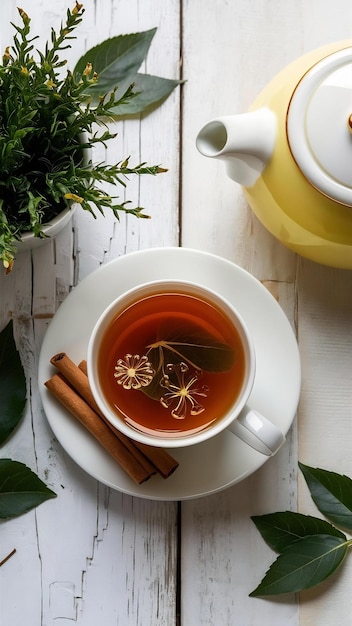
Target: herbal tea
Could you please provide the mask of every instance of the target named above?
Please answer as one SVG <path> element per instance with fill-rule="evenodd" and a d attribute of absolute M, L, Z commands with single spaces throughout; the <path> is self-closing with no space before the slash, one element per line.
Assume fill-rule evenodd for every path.
<path fill-rule="evenodd" d="M 136 430 L 156 436 L 169 437 L 190 435 L 206 428 L 226 413 L 236 400 L 241 391 L 245 376 L 245 353 L 239 333 L 227 317 L 211 303 L 187 294 L 168 292 L 151 295 L 135 302 L 113 320 L 102 339 L 98 356 L 99 381 L 106 400 L 117 415 Z"/>

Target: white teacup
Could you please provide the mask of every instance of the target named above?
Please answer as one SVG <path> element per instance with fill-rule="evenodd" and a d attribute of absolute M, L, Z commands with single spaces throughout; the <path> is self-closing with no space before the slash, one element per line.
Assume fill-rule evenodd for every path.
<path fill-rule="evenodd" d="M 285 441 L 285 436 L 276 426 L 250 406 L 250 396 L 255 378 L 256 363 L 254 344 L 246 324 L 232 304 L 216 293 L 200 285 L 180 280 L 161 280 L 142 284 L 124 293 L 107 307 L 96 322 L 89 341 L 87 358 L 89 379 L 93 395 L 100 409 L 113 426 L 132 439 L 149 445 L 175 448 L 200 443 L 228 428 L 254 449 L 266 455 L 273 455 Z M 220 392 L 211 397 L 212 390 L 220 383 Z M 144 414 L 149 416 L 147 425 L 140 423 Z M 220 398 L 228 403 L 220 410 Z M 219 371 L 225 362 L 227 368 L 226 372 Z M 138 341 L 145 341 L 146 345 L 138 346 Z M 209 368 L 215 368 L 216 372 L 209 372 Z"/>

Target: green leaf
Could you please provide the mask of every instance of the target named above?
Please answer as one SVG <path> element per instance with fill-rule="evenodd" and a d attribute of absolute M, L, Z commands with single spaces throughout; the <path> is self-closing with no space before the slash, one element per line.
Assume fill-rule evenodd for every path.
<path fill-rule="evenodd" d="M 325 470 L 309 467 L 299 462 L 299 466 L 305 478 L 313 500 L 320 511 L 331 521 L 351 532 L 352 530 L 352 481 L 349 477 Z"/>
<path fill-rule="evenodd" d="M 250 595 L 252 597 L 274 595 L 299 592 L 317 585 L 333 574 L 346 555 L 350 543 L 341 537 L 326 535 L 311 535 L 303 538 L 288 546 L 272 565 L 259 585 Z"/>
<path fill-rule="evenodd" d="M 168 352 L 172 351 L 188 362 L 193 364 L 200 369 L 209 372 L 221 372 L 228 371 L 233 364 L 234 356 L 233 350 L 228 346 L 224 344 L 214 342 L 211 346 L 208 341 L 205 345 L 179 342 L 168 342 L 167 346 Z"/>
<path fill-rule="evenodd" d="M 157 350 L 160 355 L 160 347 L 164 356 L 164 363 L 172 363 L 183 360 L 194 367 L 209 372 L 222 372 L 230 370 L 233 364 L 235 356 L 232 348 L 226 344 L 220 342 L 214 341 L 211 337 L 198 335 L 189 335 L 187 339 L 171 340 L 161 340 L 150 346 L 151 350 L 148 354 L 153 350 Z"/>
<path fill-rule="evenodd" d="M 159 400 L 165 392 L 163 387 L 160 384 L 165 372 L 165 366 L 168 364 L 175 364 L 185 362 L 196 370 L 200 370 L 210 372 L 223 372 L 228 370 L 232 367 L 235 357 L 233 349 L 228 345 L 215 341 L 207 335 L 194 334 L 194 335 L 187 334 L 187 338 L 180 333 L 179 340 L 160 340 L 150 345 L 147 352 L 148 358 L 155 370 L 155 374 L 151 383 L 147 386 L 140 388 L 142 392 L 152 399 Z M 173 382 L 177 385 L 177 376 Z"/>
<path fill-rule="evenodd" d="M 155 104 L 168 97 L 175 88 L 184 81 L 163 78 L 146 74 L 138 73 L 135 80 L 134 92 L 137 94 L 126 103 L 118 104 L 110 110 L 114 117 L 121 117 L 129 115 L 135 115 L 140 113 Z"/>
<path fill-rule="evenodd" d="M 96 83 L 90 86 L 88 92 L 98 96 L 102 96 L 111 92 L 118 86 L 118 93 L 120 97 L 125 93 L 131 84 L 135 81 L 138 70 L 146 56 L 153 38 L 157 29 L 155 28 L 150 30 L 132 34 L 121 35 L 108 39 L 87 51 L 79 60 L 74 69 L 74 75 L 81 75 L 86 67 L 87 63 L 91 63 L 94 71 L 98 73 L 98 79 Z"/>
<path fill-rule="evenodd" d="M 13 324 L 11 320 L 0 334 L 0 396 L 1 400 L 0 405 L 0 444 L 4 443 L 22 418 L 26 402 L 26 384 L 25 377 L 18 352 L 16 348 L 13 336 Z"/>
<path fill-rule="evenodd" d="M 287 511 L 259 516 L 255 516 L 251 518 L 265 541 L 272 549 L 279 553 L 283 552 L 286 548 L 306 536 L 323 534 L 338 537 L 344 540 L 346 539 L 344 534 L 326 521 L 315 517 L 309 516 L 294 512 Z"/>
<path fill-rule="evenodd" d="M 11 518 L 22 514 L 37 506 L 48 499 L 56 497 L 56 494 L 52 491 L 24 464 L 10 459 L 0 459 L 0 518 L 5 519 Z"/>

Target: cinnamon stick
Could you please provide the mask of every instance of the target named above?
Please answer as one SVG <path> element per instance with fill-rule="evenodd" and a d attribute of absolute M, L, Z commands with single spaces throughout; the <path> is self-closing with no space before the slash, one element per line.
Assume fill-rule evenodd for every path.
<path fill-rule="evenodd" d="M 134 441 L 135 445 L 141 453 L 142 453 L 154 464 L 158 471 L 164 478 L 168 478 L 177 468 L 179 464 L 165 449 L 148 445 L 140 442 Z"/>
<path fill-rule="evenodd" d="M 111 424 L 100 410 L 96 403 L 90 388 L 87 373 L 87 364 L 85 360 L 81 361 L 78 366 L 70 359 L 66 353 L 62 352 L 53 356 L 50 361 L 55 366 L 78 393 L 85 399 L 88 404 L 104 421 L 114 434 L 129 450 L 136 458 L 140 464 L 144 466 L 147 471 L 153 473 L 156 471 L 164 478 L 169 477 L 177 468 L 179 464 L 168 452 L 161 448 L 147 445 L 132 440 L 122 433 Z"/>
<path fill-rule="evenodd" d="M 137 461 L 135 457 L 112 432 L 108 426 L 78 394 L 60 374 L 56 374 L 44 383 L 53 395 L 64 405 L 66 409 L 80 421 L 104 448 L 121 466 L 137 484 L 141 484 L 151 476 L 141 464 Z"/>
<path fill-rule="evenodd" d="M 84 371 L 71 360 L 66 353 L 62 352 L 53 356 L 50 361 L 73 387 L 77 392 L 100 417 L 105 422 L 115 435 L 129 450 L 135 457 L 138 463 L 143 466 L 146 471 L 150 476 L 157 473 L 157 469 L 153 463 L 149 461 L 143 453 L 136 448 L 131 440 L 125 435 L 111 425 L 99 408 L 90 389 L 88 378 L 86 372 L 86 362 L 84 362 Z"/>
<path fill-rule="evenodd" d="M 148 445 L 137 441 L 131 442 L 127 437 L 125 438 L 150 461 L 156 468 L 163 478 L 168 478 L 177 468 L 179 464 L 167 451 L 162 448 Z M 87 362 L 84 360 L 79 363 L 78 367 L 87 377 Z M 123 435 L 111 423 L 106 420 L 109 426 L 118 436 Z M 105 419 L 106 419 L 101 412 L 99 414 Z M 89 386 L 88 377 L 87 382 Z M 88 395 L 86 398 L 88 402 Z"/>
<path fill-rule="evenodd" d="M 50 361 L 74 388 L 81 397 L 84 398 L 91 408 L 100 415 L 101 413 L 92 393 L 89 385 L 87 375 L 70 359 L 66 353 L 62 352 L 53 356 Z"/>

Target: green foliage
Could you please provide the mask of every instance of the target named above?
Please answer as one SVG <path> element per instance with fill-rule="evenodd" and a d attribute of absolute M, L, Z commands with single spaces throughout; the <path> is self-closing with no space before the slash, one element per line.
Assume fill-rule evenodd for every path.
<path fill-rule="evenodd" d="M 8 459 L 0 459 L 0 519 L 7 519 L 24 514 L 48 499 L 55 498 L 56 494 L 51 490 L 26 466 L 22 463 Z"/>
<path fill-rule="evenodd" d="M 94 94 L 97 101 L 104 94 L 108 94 L 114 86 L 118 85 L 118 91 L 122 96 L 134 82 L 138 71 L 149 49 L 152 40 L 157 29 L 152 29 L 141 33 L 119 36 L 111 38 L 89 50 L 77 63 L 74 69 L 74 74 L 79 79 L 88 64 L 91 64 L 98 75 L 97 81 L 89 86 L 89 93 Z"/>
<path fill-rule="evenodd" d="M 259 596 L 297 592 L 307 589 L 323 581 L 332 574 L 342 562 L 347 552 L 349 542 L 345 539 L 330 535 L 309 535 L 286 547 L 269 569 L 261 583 L 250 595 Z"/>
<path fill-rule="evenodd" d="M 23 370 L 13 337 L 13 325 L 11 321 L 0 334 L 0 395 L 1 401 L 0 412 L 0 445 L 4 443 L 20 421 L 22 417 L 26 402 L 26 387 L 25 378 Z"/>
<path fill-rule="evenodd" d="M 1 400 L 0 411 L 0 445 L 4 443 L 22 418 L 24 408 L 26 400 L 26 391 L 25 378 L 23 370 L 13 337 L 13 325 L 11 321 L 0 334 L 0 396 Z M 0 518 L 5 519 L 21 515 L 48 499 L 56 496 L 30 469 L 20 462 L 9 459 L 0 459 Z"/>
<path fill-rule="evenodd" d="M 325 520 L 292 512 L 281 512 L 251 518 L 268 545 L 280 555 L 271 566 L 258 586 L 250 595 L 254 597 L 297 592 L 316 586 L 332 575 L 342 563 L 352 542 L 337 528 Z M 352 480 L 348 477 L 324 470 L 307 466 L 300 463 L 299 466 L 303 474 L 313 499 L 320 512 L 339 526 L 350 531 L 352 527 Z"/>
<path fill-rule="evenodd" d="M 299 466 L 309 487 L 312 498 L 318 508 L 324 515 L 327 519 L 348 531 L 352 533 L 352 481 L 349 477 L 332 472 L 328 472 L 317 468 L 313 468 L 300 464 Z"/>
<path fill-rule="evenodd" d="M 140 66 L 147 54 L 153 38 L 156 32 L 156 28 L 144 32 L 117 36 L 107 40 L 91 49 L 77 62 L 73 73 L 78 79 L 88 64 L 92 65 L 97 75 L 97 80 L 88 87 L 87 92 L 96 101 L 105 93 L 110 95 L 118 84 L 116 95 L 121 94 L 115 101 L 109 113 L 115 118 L 139 114 L 168 96 L 182 81 L 167 79 L 147 74 L 137 73 Z M 132 96 L 124 100 L 121 96 L 127 92 L 133 86 Z"/>
<path fill-rule="evenodd" d="M 171 92 L 180 82 L 179 80 L 166 79 L 151 75 L 138 73 L 134 82 L 134 88 L 135 96 L 126 103 L 118 103 L 111 109 L 111 113 L 114 117 L 135 115 L 144 111 L 152 105 L 167 97 Z"/>
<path fill-rule="evenodd" d="M 0 69 L 0 258 L 7 269 L 11 269 L 16 250 L 16 243 L 24 232 L 29 230 L 39 237 L 43 236 L 42 225 L 48 222 L 66 206 L 75 201 L 95 216 L 97 210 L 102 213 L 107 208 L 113 211 L 116 217 L 122 211 L 141 217 L 147 217 L 141 207 L 130 208 L 128 201 L 120 202 L 105 191 L 105 183 L 126 187 L 129 175 L 155 174 L 166 171 L 157 165 L 137 164 L 131 168 L 128 158 L 116 164 L 94 164 L 91 160 L 91 149 L 97 144 L 104 145 L 115 136 L 106 123 L 122 115 L 139 113 L 167 96 L 179 82 L 148 76 L 142 78 L 138 70 L 148 51 L 155 29 L 141 33 L 114 37 L 91 49 L 78 62 L 73 72 L 64 68 L 66 61 L 61 55 L 70 45 L 84 12 L 82 5 L 77 2 L 75 8 L 67 11 L 66 20 L 57 33 L 52 28 L 50 42 L 46 43 L 44 51 L 35 50 L 34 43 L 36 38 L 30 35 L 30 18 L 19 8 L 22 26 L 14 25 L 15 33 L 12 46 L 6 49 Z M 135 92 L 134 82 L 142 92 Z"/>

